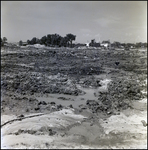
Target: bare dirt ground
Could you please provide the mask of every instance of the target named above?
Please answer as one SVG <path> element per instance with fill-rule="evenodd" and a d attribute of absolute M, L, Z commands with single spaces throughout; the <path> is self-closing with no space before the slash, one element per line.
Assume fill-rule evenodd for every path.
<path fill-rule="evenodd" d="M 89 49 L 59 48 L 51 48 L 47 47 L 43 48 L 23 47 L 25 48 L 9 47 L 1 48 L 1 148 L 5 149 L 9 148 L 13 149 L 18 148 L 36 149 L 69 148 L 94 148 L 98 149 L 123 148 L 136 148 L 147 149 L 147 49 L 133 49 L 128 51 L 120 50 Z"/>

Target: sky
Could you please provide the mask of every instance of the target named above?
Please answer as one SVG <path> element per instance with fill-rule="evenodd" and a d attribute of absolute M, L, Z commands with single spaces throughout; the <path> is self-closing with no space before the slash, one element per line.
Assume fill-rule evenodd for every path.
<path fill-rule="evenodd" d="M 71 33 L 76 35 L 76 39 L 73 43 L 85 43 L 90 42 L 93 38 L 97 42 L 101 42 L 104 40 L 109 40 L 112 42 L 116 41 L 120 42 L 129 43 L 143 42 L 147 42 L 147 1 L 1 1 L 1 37 L 6 37 L 8 40 L 8 42 L 18 42 L 21 40 L 24 42 L 30 40 L 34 37 L 40 38 L 48 34 L 54 34 L 56 33 L 62 36 L 66 36 L 66 34 Z"/>

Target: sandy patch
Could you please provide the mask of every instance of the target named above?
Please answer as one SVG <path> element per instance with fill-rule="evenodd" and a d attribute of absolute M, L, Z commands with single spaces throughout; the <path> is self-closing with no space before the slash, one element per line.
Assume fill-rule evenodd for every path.
<path fill-rule="evenodd" d="M 139 105 L 139 110 L 133 109 L 128 109 L 120 113 L 120 115 L 113 115 L 107 119 L 106 120 L 100 119 L 100 123 L 101 125 L 104 129 L 105 134 L 110 135 L 119 135 L 119 137 L 123 142 L 123 143 L 115 147 L 118 148 L 131 148 L 146 149 L 147 147 L 147 127 L 143 126 L 142 122 L 140 121 L 145 120 L 143 121 L 147 122 L 147 112 L 146 107 L 144 110 L 138 111 L 140 110 L 140 106 L 142 107 L 143 105 Z M 142 100 L 137 102 L 138 103 L 147 104 L 146 98 Z"/>
<path fill-rule="evenodd" d="M 12 148 L 19 148 L 23 147 L 24 145 L 28 148 L 30 147 L 34 147 L 39 148 L 38 146 L 43 144 L 44 145 L 43 143 L 50 142 L 56 139 L 55 135 L 52 139 L 50 135 L 49 137 L 49 129 L 51 129 L 55 131 L 56 133 L 58 130 L 58 134 L 56 134 L 56 136 L 61 133 L 60 132 L 59 130 L 65 130 L 69 125 L 76 124 L 80 124 L 80 123 L 84 118 L 84 116 L 80 115 L 75 115 L 72 109 L 63 109 L 63 110 L 55 112 L 41 116 L 30 118 L 23 119 L 22 121 L 16 121 L 10 124 L 8 124 L 2 127 L 1 138 L 2 136 L 2 148 L 7 147 Z M 5 116 L 7 115 L 3 116 L 2 117 L 3 122 L 5 122 L 11 119 L 13 119 L 16 117 L 12 116 Z M 19 143 L 20 144 L 23 145 L 20 147 Z M 43 148 L 42 145 L 41 148 Z"/>

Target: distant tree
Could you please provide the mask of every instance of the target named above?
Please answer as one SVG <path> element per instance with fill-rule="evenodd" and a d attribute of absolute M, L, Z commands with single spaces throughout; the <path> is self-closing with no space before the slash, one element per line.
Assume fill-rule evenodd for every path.
<path fill-rule="evenodd" d="M 33 44 L 31 45 L 35 44 L 40 43 L 38 44 L 43 44 L 47 46 L 57 46 L 62 47 L 60 46 L 65 46 L 65 47 L 70 45 L 72 48 L 72 40 L 73 42 L 76 38 L 76 35 L 74 35 L 70 33 L 68 34 L 64 37 L 60 36 L 60 35 L 56 33 L 54 34 L 47 34 L 47 36 L 44 36 L 40 39 L 39 39 L 35 37 L 32 38 L 32 40 L 27 40 L 28 45 L 29 44 Z"/>
<path fill-rule="evenodd" d="M 94 46 L 97 47 L 101 47 L 100 43 L 95 43 Z"/>
<path fill-rule="evenodd" d="M 69 40 L 67 36 L 66 35 L 63 39 L 63 41 L 64 47 L 69 46 Z"/>
<path fill-rule="evenodd" d="M 22 40 L 19 41 L 19 46 L 22 46 L 23 44 Z"/>
<path fill-rule="evenodd" d="M 142 44 L 141 42 L 137 43 L 136 44 L 136 48 L 140 48 Z"/>
<path fill-rule="evenodd" d="M 51 34 L 48 34 L 46 38 L 47 47 L 48 46 L 52 45 L 51 44 Z"/>
<path fill-rule="evenodd" d="M 63 41 L 64 43 L 64 39 L 61 35 L 60 40 L 59 46 L 61 46 L 59 47 L 64 46 Z"/>
<path fill-rule="evenodd" d="M 143 48 L 141 47 L 146 48 L 147 47 L 147 43 L 146 43 L 139 42 L 135 44 L 135 47 L 138 48 Z"/>
<path fill-rule="evenodd" d="M 61 47 L 62 46 L 66 47 L 67 45 L 68 39 L 65 35 L 65 37 L 60 36 L 59 41 L 59 46 Z"/>
<path fill-rule="evenodd" d="M 102 41 L 102 43 L 106 43 L 110 44 L 110 40 L 106 40 L 108 41 Z"/>
<path fill-rule="evenodd" d="M 1 46 L 4 46 L 5 43 L 7 43 L 7 39 L 8 38 L 5 37 L 1 38 Z"/>
<path fill-rule="evenodd" d="M 1 39 L 1 46 L 5 45 L 4 44 L 2 38 Z"/>
<path fill-rule="evenodd" d="M 48 37 L 44 36 L 40 39 L 40 44 L 43 44 L 47 46 L 47 38 Z"/>
<path fill-rule="evenodd" d="M 125 47 L 127 45 L 125 43 L 121 43 L 121 46 Z"/>
<path fill-rule="evenodd" d="M 145 41 L 144 45 L 145 49 L 147 47 L 147 43 Z"/>
<path fill-rule="evenodd" d="M 31 42 L 30 40 L 27 40 L 27 43 L 28 45 L 32 43 Z"/>
<path fill-rule="evenodd" d="M 76 35 L 70 34 L 72 33 L 70 33 L 65 36 L 68 38 L 68 43 L 69 41 L 72 48 L 72 40 L 73 42 L 76 38 Z"/>
<path fill-rule="evenodd" d="M 60 48 L 61 44 L 60 41 L 61 43 L 61 38 L 62 38 L 59 34 L 56 39 L 57 40 L 57 44 Z"/>
<path fill-rule="evenodd" d="M 5 37 L 3 37 L 3 43 L 7 42 L 7 38 Z"/>
<path fill-rule="evenodd" d="M 31 45 L 36 44 L 36 37 L 33 37 L 31 41 L 30 42 Z"/>
<path fill-rule="evenodd" d="M 91 42 L 93 45 L 95 43 L 95 39 L 92 39 Z"/>
<path fill-rule="evenodd" d="M 114 41 L 116 42 L 113 43 L 115 47 L 120 48 L 121 47 L 121 43 L 119 42 Z"/>
<path fill-rule="evenodd" d="M 61 35 L 59 38 L 59 42 L 58 40 L 59 44 L 59 47 L 63 46 L 63 37 Z"/>
<path fill-rule="evenodd" d="M 36 44 L 40 44 L 40 41 L 37 37 L 36 40 Z"/>
<path fill-rule="evenodd" d="M 56 35 L 55 34 L 51 34 L 51 45 L 54 46 L 56 42 L 55 41 L 56 39 Z"/>
<path fill-rule="evenodd" d="M 131 43 L 128 43 L 125 45 L 129 48 L 130 48 L 135 44 Z"/>
<path fill-rule="evenodd" d="M 59 34 L 55 33 L 56 34 L 51 34 L 50 39 L 51 37 L 51 45 L 54 46 L 58 46 L 60 43 L 60 38 L 61 36 Z"/>
<path fill-rule="evenodd" d="M 53 36 L 53 45 L 58 45 L 58 40 L 59 36 L 56 32 Z"/>
<path fill-rule="evenodd" d="M 96 45 L 95 44 L 95 39 L 92 39 L 89 45 L 92 46 Z"/>

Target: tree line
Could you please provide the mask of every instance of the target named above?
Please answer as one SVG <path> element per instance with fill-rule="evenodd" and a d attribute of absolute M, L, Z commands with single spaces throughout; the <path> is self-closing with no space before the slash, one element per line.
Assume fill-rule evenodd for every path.
<path fill-rule="evenodd" d="M 54 46 L 63 47 L 61 46 L 67 47 L 71 47 L 73 46 L 72 42 L 76 39 L 76 35 L 74 35 L 70 33 L 63 37 L 58 34 L 54 33 L 56 34 L 47 34 L 47 36 L 43 36 L 43 37 L 39 39 L 39 38 L 34 37 L 30 40 L 27 40 L 27 44 L 30 45 L 37 44 L 41 44 L 47 46 L 53 47 Z M 20 42 L 19 40 L 19 45 L 22 46 L 23 44 L 22 39 Z"/>
<path fill-rule="evenodd" d="M 56 34 L 49 34 L 46 36 L 44 36 L 40 39 L 39 39 L 35 37 L 34 36 L 31 40 L 27 40 L 26 43 L 25 41 L 26 45 L 40 44 L 51 47 L 55 46 L 62 47 L 60 46 L 67 47 L 71 47 L 86 46 L 86 44 L 80 44 L 82 43 L 75 44 L 71 43 L 76 39 L 76 35 L 74 35 L 70 33 L 63 37 L 58 34 L 54 33 Z M 141 47 L 145 48 L 147 47 L 147 43 L 145 42 L 146 43 L 140 42 L 138 42 L 134 44 L 135 43 L 121 43 L 116 41 L 115 40 L 112 44 L 109 39 L 108 41 L 102 41 L 102 43 L 106 43 L 110 44 L 111 47 L 118 48 L 131 48 L 129 47 L 137 48 L 141 48 Z M 90 43 L 89 42 L 89 46 L 96 47 L 101 47 L 101 43 L 100 42 L 96 42 L 95 39 L 92 39 Z M 7 44 L 7 39 L 8 38 L 4 37 L 2 38 L 1 39 L 1 46 L 3 46 Z M 21 39 L 19 42 L 20 47 L 21 46 L 24 45 L 24 41 L 23 43 Z"/>
<path fill-rule="evenodd" d="M 1 46 L 4 46 L 5 43 L 7 43 L 7 39 L 8 38 L 5 37 L 1 38 Z"/>

